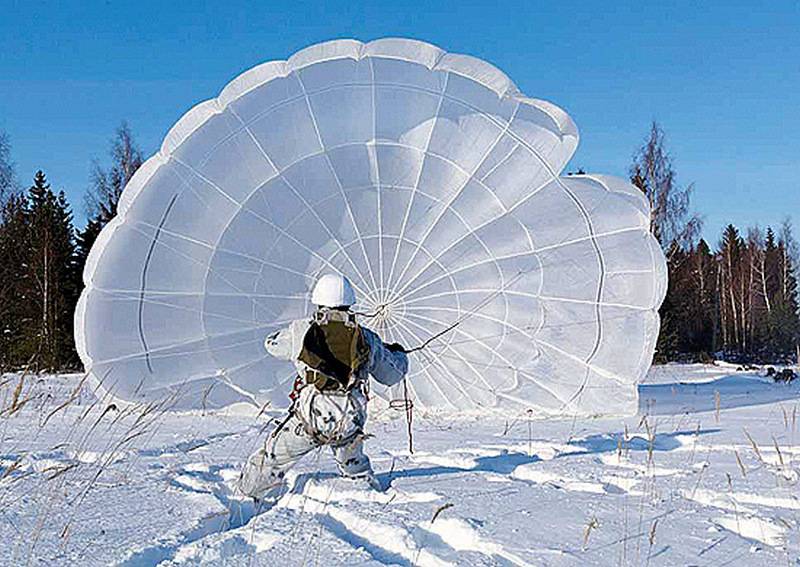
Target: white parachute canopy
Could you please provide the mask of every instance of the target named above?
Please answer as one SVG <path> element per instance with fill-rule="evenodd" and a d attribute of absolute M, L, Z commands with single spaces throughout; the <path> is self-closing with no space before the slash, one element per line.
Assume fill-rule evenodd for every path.
<path fill-rule="evenodd" d="M 624 180 L 598 175 L 559 176 L 579 143 L 576 126 L 564 111 L 550 103 L 523 96 L 504 73 L 480 59 L 445 52 L 430 44 L 402 39 L 385 39 L 367 43 L 341 40 L 310 46 L 285 61 L 269 62 L 249 70 L 228 84 L 217 97 L 193 108 L 169 132 L 159 152 L 143 165 L 123 192 L 117 217 L 104 229 L 90 254 L 75 322 L 78 351 L 92 378 L 110 395 L 128 401 L 172 396 L 184 407 L 217 407 L 239 401 L 285 405 L 294 374 L 291 364 L 270 358 L 262 347 L 265 336 L 311 311 L 309 292 L 322 273 L 347 275 L 356 290 L 359 311 L 380 315 L 361 320 L 385 339 L 412 348 L 457 324 L 411 357 L 407 386 L 417 407 L 465 410 L 499 409 L 573 415 L 624 414 L 637 411 L 637 384 L 650 365 L 659 326 L 657 311 L 666 290 L 666 270 L 662 252 L 649 231 L 650 210 L 644 195 Z M 377 389 L 377 395 L 391 399 L 399 394 Z"/>

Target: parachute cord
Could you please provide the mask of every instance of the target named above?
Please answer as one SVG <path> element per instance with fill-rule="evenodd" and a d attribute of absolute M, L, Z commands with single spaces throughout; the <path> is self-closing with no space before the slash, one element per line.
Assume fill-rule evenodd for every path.
<path fill-rule="evenodd" d="M 409 452 L 413 454 L 413 433 L 412 429 L 413 413 L 413 403 L 408 396 L 407 377 L 404 377 L 404 396 L 406 407 L 406 415 L 408 439 Z"/>
<path fill-rule="evenodd" d="M 397 410 L 403 409 L 405 412 L 407 428 L 408 442 L 408 451 L 413 454 L 413 432 L 412 427 L 414 402 L 409 398 L 409 394 L 407 380 L 407 376 L 404 376 L 403 381 L 403 399 L 394 399 L 389 402 L 389 408 Z"/>
<path fill-rule="evenodd" d="M 464 318 L 463 318 L 456 321 L 443 330 L 430 337 L 423 342 L 419 345 L 409 349 L 402 349 L 406 354 L 410 354 L 424 349 L 428 346 L 434 341 L 438 339 L 453 330 L 459 325 L 463 322 Z"/>
<path fill-rule="evenodd" d="M 380 313 L 379 311 L 375 311 L 371 313 L 358 311 L 352 311 L 351 313 L 360 317 L 366 318 L 369 319 L 377 317 Z"/>

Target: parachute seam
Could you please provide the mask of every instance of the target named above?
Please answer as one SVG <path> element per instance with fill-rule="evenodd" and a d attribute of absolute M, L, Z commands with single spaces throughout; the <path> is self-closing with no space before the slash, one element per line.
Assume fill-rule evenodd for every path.
<path fill-rule="evenodd" d="M 401 244 L 406 231 L 408 218 L 416 196 L 424 167 L 428 157 L 428 153 L 433 134 L 439 119 L 445 92 L 449 83 L 449 74 L 445 72 L 444 80 L 430 130 L 428 134 L 424 150 L 422 152 L 419 169 L 406 209 L 398 241 L 390 270 L 388 281 L 388 285 L 392 286 L 394 273 Z"/>
<path fill-rule="evenodd" d="M 149 298 L 145 298 L 140 301 L 153 305 L 158 305 L 172 308 L 178 311 L 182 311 L 194 313 L 204 313 L 204 311 L 188 306 L 171 303 L 166 299 L 161 300 Z M 134 291 L 117 291 L 100 288 L 95 288 L 99 293 L 123 300 L 130 300 L 137 299 Z M 252 320 L 241 319 L 225 315 L 217 314 L 209 314 L 214 317 L 240 323 L 252 323 Z M 170 294 L 174 297 L 187 297 L 203 295 L 195 292 L 190 294 L 180 293 Z M 161 296 L 164 294 L 147 290 L 151 294 L 156 293 Z M 247 297 L 246 295 L 240 294 L 235 297 Z M 218 295 L 217 296 L 227 297 L 230 295 Z"/>
<path fill-rule="evenodd" d="M 479 381 L 483 382 L 484 387 L 477 386 L 477 382 L 472 384 L 467 384 L 468 386 L 489 392 L 494 396 L 494 390 L 490 385 L 470 362 L 462 356 L 459 352 L 454 349 L 449 349 L 449 346 L 445 345 L 445 348 L 451 350 L 460 360 L 466 364 L 473 373 L 477 376 Z M 454 379 L 454 383 L 462 385 L 461 377 L 455 377 L 452 372 L 445 368 L 441 371 L 447 374 Z M 482 406 L 485 405 L 475 401 L 464 389 L 459 387 L 464 393 L 466 398 L 472 402 Z M 412 317 L 433 322 L 439 322 L 432 319 L 417 315 L 411 315 Z M 414 325 L 420 329 L 425 329 L 422 325 L 411 320 L 407 320 L 408 323 Z M 460 331 L 458 328 L 455 328 L 456 333 Z M 435 357 L 431 357 L 435 360 Z M 496 399 L 494 405 L 496 405 Z"/>
<path fill-rule="evenodd" d="M 511 361 L 504 356 L 494 347 L 456 326 L 454 331 L 477 343 L 493 355 L 507 364 L 509 368 L 515 369 Z M 445 350 L 449 350 L 470 367 L 470 368 L 484 385 L 488 391 L 495 395 L 497 389 L 493 387 L 485 380 L 480 372 L 475 367 L 473 363 L 468 360 L 449 343 L 444 343 Z M 436 319 L 417 314 L 409 313 L 409 316 L 422 320 L 437 323 L 443 325 L 447 325 Z M 497 322 L 506 327 L 510 326 L 503 320 L 489 316 L 484 318 Z M 505 332 L 501 338 L 505 337 L 509 332 Z M 446 308 L 432 308 L 432 310 L 444 309 Z M 480 365 L 486 364 L 481 362 L 474 363 Z M 442 355 L 442 351 L 435 353 L 438 355 Z"/>
<path fill-rule="evenodd" d="M 310 97 L 300 76 L 297 73 L 297 78 L 306 101 L 307 107 L 316 133 L 322 149 L 322 153 L 341 193 L 354 229 L 356 234 L 360 236 L 360 230 L 356 222 L 349 202 L 347 198 L 337 172 L 330 159 L 329 150 L 325 148 L 318 126 L 317 121 L 310 102 Z M 368 272 L 372 281 L 374 287 L 376 287 L 376 282 L 368 256 L 362 241 L 361 246 Z"/>
<path fill-rule="evenodd" d="M 444 214 L 461 194 L 469 183 L 469 181 L 474 175 L 506 133 L 518 110 L 519 106 L 517 106 L 510 120 L 504 127 L 499 127 L 500 131 L 493 142 L 489 145 L 485 153 L 477 162 L 471 172 L 468 172 L 463 184 L 454 193 L 434 220 L 429 226 L 411 257 L 398 277 L 398 285 L 413 262 L 420 249 L 427 239 Z M 405 284 L 400 290 L 394 289 L 397 294 L 401 296 L 409 284 Z M 430 262 L 424 269 L 417 274 L 422 273 L 430 266 Z M 491 190 L 490 193 L 494 195 Z"/>
<path fill-rule="evenodd" d="M 427 375 L 430 382 L 439 392 L 444 400 L 454 409 L 459 409 L 459 407 L 451 401 L 449 397 L 445 394 L 440 385 L 434 378 L 429 369 L 429 367 L 433 366 L 438 368 L 442 375 L 448 378 L 449 386 L 455 385 L 454 389 L 462 394 L 466 399 L 470 399 L 468 395 L 460 386 L 457 380 L 450 381 L 451 376 L 449 372 L 446 372 L 437 366 L 439 364 L 434 357 L 427 356 L 427 365 L 422 367 L 421 371 Z M 398 326 L 406 330 L 407 333 L 416 339 L 422 341 L 421 337 L 406 325 L 411 321 L 398 321 Z M 415 398 L 419 399 L 414 389 L 413 385 L 409 380 L 408 386 Z"/>
<path fill-rule="evenodd" d="M 294 71 L 299 85 L 303 93 L 303 97 L 321 150 L 320 155 L 322 155 L 326 161 L 333 176 L 340 186 L 337 173 L 330 160 L 326 146 L 321 134 L 318 124 L 317 119 L 310 101 L 310 95 L 298 71 Z M 335 241 L 339 242 L 338 238 L 334 235 L 318 215 L 315 209 L 308 204 L 305 199 L 296 192 L 298 196 L 306 205 L 309 210 L 325 228 L 328 233 Z M 344 248 L 340 244 L 340 248 L 358 274 L 362 281 L 366 284 L 367 283 L 360 271 Z M 370 277 L 374 287 L 375 282 L 370 263 L 366 254 L 366 250 L 362 245 L 362 250 L 365 262 L 370 273 Z M 366 294 L 366 289 L 361 291 L 362 295 Z"/>
<path fill-rule="evenodd" d="M 269 206 L 261 190 L 264 186 L 272 180 L 279 178 L 288 186 L 298 199 L 322 226 L 328 234 L 339 246 L 340 250 L 350 264 L 360 276 L 363 283 L 367 283 L 361 274 L 352 258 L 347 252 L 339 239 L 335 236 L 327 225 L 309 203 L 294 186 L 285 175 L 284 172 L 287 168 L 279 169 L 275 163 L 252 132 L 248 124 L 245 124 L 235 111 L 231 111 L 238 121 L 243 124 L 243 127 L 266 161 L 275 170 L 275 174 L 267 180 L 261 183 L 252 191 L 247 196 L 240 205 L 239 210 L 243 210 L 255 214 L 246 205 L 250 200 L 254 194 L 258 192 L 265 204 Z M 276 243 L 266 250 L 265 257 L 269 254 L 274 247 Z M 259 274 L 259 279 L 262 277 L 263 273 L 263 263 Z M 355 287 L 362 293 L 365 292 L 356 285 Z"/>
<path fill-rule="evenodd" d="M 580 304 L 594 305 L 598 302 L 582 299 L 576 299 L 532 294 L 520 291 L 508 290 L 502 292 L 510 295 L 517 295 L 545 301 L 549 301 Z M 608 307 L 627 309 L 637 311 L 651 311 L 650 308 L 627 304 L 608 302 L 602 302 L 599 304 Z M 405 302 L 408 306 L 418 302 L 437 297 L 446 297 L 454 292 L 442 292 L 425 296 Z M 492 289 L 471 288 L 464 290 L 460 290 L 460 293 L 488 293 L 496 291 Z M 430 307 L 430 309 L 444 309 L 444 307 Z M 411 309 L 419 309 L 417 308 L 408 308 Z"/>
<path fill-rule="evenodd" d="M 539 253 L 552 250 L 586 241 L 591 240 L 592 236 L 584 236 L 568 241 L 566 241 L 536 249 L 496 257 L 496 260 L 501 261 L 522 257 L 530 255 L 534 257 L 541 263 Z M 594 238 L 600 238 L 628 232 L 633 232 L 642 231 L 641 227 L 634 227 L 632 228 L 620 229 L 596 234 Z M 457 273 L 489 263 L 491 262 L 488 260 L 481 260 L 458 268 L 452 271 Z M 437 276 L 436 278 L 428 281 L 414 290 L 416 292 L 443 279 L 446 276 Z M 482 225 L 473 230 L 480 230 L 484 226 Z M 448 247 L 444 252 L 449 251 Z"/>
<path fill-rule="evenodd" d="M 259 219 L 279 232 L 302 248 L 328 265 L 337 272 L 340 271 L 331 262 L 289 234 L 274 223 L 253 210 L 246 209 L 250 214 Z M 200 173 L 195 171 L 195 175 L 222 193 L 226 194 L 218 188 L 214 182 L 206 178 Z M 194 171 L 191 166 L 187 166 L 190 170 Z"/>
<path fill-rule="evenodd" d="M 378 238 L 379 268 L 380 290 L 384 289 L 383 243 L 382 210 L 382 192 L 380 172 L 380 166 L 377 153 L 377 147 L 374 142 L 377 137 L 377 115 L 376 98 L 375 73 L 372 58 L 367 59 L 372 80 L 370 89 L 371 93 L 372 111 L 372 146 L 368 143 L 366 148 L 371 163 L 374 159 L 374 165 L 376 180 L 375 184 L 377 195 L 376 217 L 377 217 Z M 380 298 L 381 303 L 385 302 L 385 298 Z M 379 294 L 383 294 L 382 290 Z"/>
<path fill-rule="evenodd" d="M 421 367 L 418 373 L 416 373 L 412 376 L 416 376 L 422 373 L 425 373 L 433 387 L 438 391 L 445 403 L 451 406 L 452 409 L 458 409 L 458 408 L 445 393 L 441 386 L 433 377 L 428 367 L 435 365 L 435 361 L 430 357 L 426 357 L 427 365 Z M 402 321 L 398 321 L 397 326 L 404 329 L 407 334 L 418 340 L 421 340 L 419 336 L 413 331 Z M 413 396 L 419 400 L 412 382 L 407 380 L 407 387 L 410 389 Z"/>
<path fill-rule="evenodd" d="M 533 101 L 537 100 L 526 97 L 520 93 L 515 84 L 504 72 L 494 65 L 484 60 L 477 60 L 482 63 L 483 67 L 502 79 L 505 88 L 501 91 L 492 87 L 490 82 L 480 80 L 476 77 L 442 64 L 446 56 L 460 57 L 476 59 L 463 54 L 450 53 L 430 43 L 399 38 L 402 41 L 410 41 L 421 44 L 436 51 L 437 55 L 432 65 L 428 65 L 422 59 L 403 56 L 397 51 L 393 52 L 389 49 L 380 53 L 369 53 L 370 48 L 391 38 L 384 38 L 365 43 L 355 40 L 336 40 L 324 43 L 343 42 L 356 42 L 360 45 L 355 56 L 348 54 L 310 59 L 302 65 L 292 64 L 290 60 L 303 50 L 296 52 L 287 59 L 266 61 L 249 70 L 242 73 L 236 77 L 225 86 L 217 98 L 221 98 L 226 89 L 239 82 L 243 82 L 245 77 L 257 69 L 272 64 L 276 64 L 284 70 L 256 83 L 243 90 L 230 100 L 226 100 L 225 105 L 278 78 L 285 78 L 293 71 L 297 71 L 321 63 L 343 59 L 349 59 L 359 61 L 366 58 L 397 60 L 418 64 L 430 70 L 444 70 L 475 82 L 496 93 L 499 98 L 510 98 Z M 556 104 L 548 103 L 557 108 Z"/>
<path fill-rule="evenodd" d="M 373 84 L 355 81 L 339 83 L 307 92 L 308 96 L 326 93 L 350 87 L 389 87 L 397 90 L 424 93 L 439 97 L 441 92 L 419 86 L 400 83 L 386 82 L 377 82 Z M 306 95 L 301 94 L 289 97 L 273 104 L 252 115 L 246 123 L 240 119 L 243 124 L 251 124 L 260 120 L 282 108 L 303 99 Z M 226 111 L 235 112 L 228 104 L 218 112 L 212 113 L 193 131 L 187 134 L 182 141 L 170 150 L 156 154 L 160 156 L 162 162 L 168 160 L 174 152 L 206 122 L 215 116 L 222 114 Z M 242 132 L 242 128 L 238 128 L 223 136 L 211 149 L 199 164 L 204 165 L 214 150 Z M 444 95 L 446 100 L 460 104 L 480 115 L 487 117 L 492 116 L 463 99 L 452 95 Z M 550 116 L 558 132 L 557 135 L 562 139 L 566 136 L 578 137 L 574 134 L 562 133 L 558 122 Z M 519 103 L 519 106 L 532 106 L 519 99 L 512 98 L 508 100 Z M 532 108 L 542 109 L 536 106 Z"/>
<path fill-rule="evenodd" d="M 540 162 L 545 169 L 550 173 L 554 180 L 576 205 L 584 218 L 590 235 L 594 235 L 594 231 L 593 224 L 583 204 L 559 177 L 555 173 L 553 169 L 550 165 L 539 153 L 539 152 L 509 128 L 508 134 L 521 142 Z M 604 258 L 594 238 L 591 241 L 596 254 L 600 269 L 599 274 L 598 289 L 596 293 L 599 302 L 601 298 L 604 285 L 604 273 L 605 265 Z M 600 318 L 601 313 L 599 303 L 596 309 L 596 316 L 597 334 L 595 344 L 593 349 L 586 361 L 587 366 L 598 352 L 602 336 L 602 322 Z M 576 397 L 580 395 L 588 382 L 589 376 L 589 371 L 582 385 L 571 399 L 565 405 L 572 403 Z M 506 126 L 510 126 L 513 119 Z M 494 120 L 490 115 L 489 120 Z"/>
<path fill-rule="evenodd" d="M 198 260 L 167 244 L 162 241 L 161 246 L 190 261 L 206 269 L 209 273 L 213 273 L 232 288 L 251 297 L 253 296 L 233 283 L 220 273 L 212 268 L 209 263 Z M 162 228 L 161 233 L 212 250 L 216 250 L 212 246 L 208 244 L 178 233 L 173 232 Z M 307 275 L 297 272 L 293 272 L 287 267 L 278 266 L 241 253 L 237 253 L 223 248 L 215 248 L 218 250 L 228 253 L 240 256 L 249 260 L 255 261 L 272 266 L 279 269 L 307 277 Z M 135 225 L 145 226 L 149 228 L 156 228 L 156 226 L 141 220 L 132 221 L 131 227 L 132 229 L 149 238 L 150 234 Z M 252 298 L 251 301 L 254 305 L 267 308 L 265 305 L 259 303 Z"/>
<path fill-rule="evenodd" d="M 294 270 L 285 266 L 281 266 L 250 255 L 224 248 L 216 247 L 209 244 L 179 233 L 174 232 L 167 229 L 162 229 L 162 233 L 181 240 L 192 243 L 212 251 L 219 251 L 244 258 L 250 261 L 252 261 L 311 279 L 307 274 Z M 136 224 L 150 228 L 157 228 L 157 226 L 142 220 L 132 221 L 132 228 L 149 238 L 151 236 L 147 232 L 135 227 Z M 207 267 L 208 265 L 199 260 L 194 259 L 180 251 L 162 242 L 162 246 L 192 261 L 201 266 Z M 212 273 L 216 273 L 233 288 L 246 293 L 245 291 L 240 289 L 213 270 Z M 233 268 L 223 268 L 226 270 L 245 272 L 244 270 L 237 270 Z M 247 271 L 246 273 L 260 273 Z"/>
<path fill-rule="evenodd" d="M 153 370 L 149 355 L 149 348 L 145 336 L 143 325 L 143 309 L 148 268 L 154 249 L 159 237 L 161 229 L 165 223 L 170 212 L 178 196 L 177 192 L 171 199 L 163 214 L 150 246 L 142 269 L 140 293 L 138 311 L 138 329 L 141 343 L 144 350 L 146 364 L 151 375 Z"/>
<path fill-rule="evenodd" d="M 623 385 L 628 386 L 628 384 L 619 379 L 619 377 L 615 374 L 584 360 L 581 358 L 559 348 L 547 341 L 542 339 L 537 339 L 537 342 L 580 364 L 584 366 L 589 370 L 593 370 L 603 377 Z M 564 404 L 566 406 L 576 399 L 578 393 L 576 393 Z M 585 382 L 582 386 L 581 391 L 586 388 L 588 381 L 583 381 Z M 563 411 L 563 406 L 560 411 Z"/>
<path fill-rule="evenodd" d="M 224 338 L 243 333 L 247 333 L 262 329 L 273 328 L 276 326 L 290 322 L 291 320 L 271 322 L 269 324 L 259 325 L 230 332 L 218 334 L 215 338 Z M 203 337 L 190 339 L 166 346 L 153 348 L 148 351 L 152 354 L 162 353 L 174 348 L 190 345 L 194 343 L 206 341 L 207 337 Z M 104 364 L 128 360 L 132 360 L 141 357 L 146 351 L 138 352 L 97 361 L 95 364 Z M 154 358 L 158 358 L 156 355 Z M 261 341 L 260 337 L 258 340 Z"/>

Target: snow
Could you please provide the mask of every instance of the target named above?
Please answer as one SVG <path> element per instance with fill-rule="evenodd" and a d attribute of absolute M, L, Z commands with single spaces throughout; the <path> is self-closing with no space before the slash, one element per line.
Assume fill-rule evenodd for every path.
<path fill-rule="evenodd" d="M 629 418 L 538 420 L 524 415 L 507 419 L 414 414 L 414 453 L 408 451 L 404 413 L 384 409 L 371 418 L 367 446 L 384 492 L 338 477 L 327 449 L 311 454 L 289 475 L 286 493 L 273 505 L 259 508 L 233 494 L 232 487 L 244 458 L 261 442 L 277 412 L 256 415 L 239 407 L 205 412 L 174 411 L 165 406 L 117 407 L 95 396 L 78 375 L 26 377 L 15 406 L 13 394 L 21 377 L 7 374 L 0 383 L 0 563 L 100 565 L 524 565 L 734 565 L 794 564 L 800 560 L 800 438 L 797 421 L 800 384 L 775 384 L 757 372 L 742 372 L 729 365 L 670 365 L 654 368 L 640 388 L 640 414 Z"/>

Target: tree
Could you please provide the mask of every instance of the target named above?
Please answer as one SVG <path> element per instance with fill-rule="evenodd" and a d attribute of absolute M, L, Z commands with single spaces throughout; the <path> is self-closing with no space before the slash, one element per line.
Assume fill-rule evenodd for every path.
<path fill-rule="evenodd" d="M 123 122 L 117 129 L 114 137 L 111 141 L 110 154 L 112 161 L 111 167 L 106 170 L 95 161 L 91 176 L 91 187 L 86 196 L 87 214 L 88 218 L 97 220 L 104 226 L 116 215 L 118 203 L 123 190 L 143 162 L 142 156 L 127 122 Z"/>
<path fill-rule="evenodd" d="M 0 131 L 0 373 L 11 367 L 11 357 L 12 345 L 15 344 L 21 302 L 15 290 L 20 277 L 19 270 L 23 260 L 21 256 L 24 227 L 23 213 L 24 209 L 24 200 L 18 193 L 18 188 L 14 169 L 10 154 L 11 149 L 8 137 Z"/>
<path fill-rule="evenodd" d="M 652 233 L 658 240 L 667 257 L 669 283 L 666 297 L 659 311 L 662 330 L 657 347 L 657 358 L 661 360 L 672 358 L 699 341 L 695 331 L 689 330 L 695 323 L 686 317 L 693 304 L 696 308 L 700 301 L 699 291 L 693 278 L 693 242 L 701 224 L 698 216 L 690 214 L 690 199 L 692 187 L 682 188 L 678 186 L 672 160 L 666 148 L 664 132 L 657 123 L 653 122 L 643 144 L 634 154 L 630 172 L 631 182 L 644 193 L 650 205 L 651 213 L 650 228 Z"/>
<path fill-rule="evenodd" d="M 744 331 L 744 299 L 742 295 L 743 283 L 742 261 L 745 251 L 745 244 L 736 227 L 730 224 L 724 229 L 719 248 L 719 262 L 718 293 L 720 300 L 720 311 L 722 338 L 722 347 L 727 350 L 741 350 L 745 342 L 743 337 Z"/>
<path fill-rule="evenodd" d="M 97 218 L 90 218 L 83 230 L 76 230 L 75 266 L 80 281 L 81 275 L 87 261 L 89 253 L 94 243 L 102 230 L 103 225 Z"/>
<path fill-rule="evenodd" d="M 666 148 L 665 133 L 655 120 L 651 125 L 650 130 L 641 147 L 635 152 L 630 170 L 631 182 L 645 193 L 651 207 L 651 231 L 661 244 L 665 252 L 675 251 L 672 245 L 675 241 L 685 250 L 690 247 L 701 226 L 701 219 L 690 211 L 690 199 L 693 188 L 692 184 L 683 188 L 678 185 L 672 159 Z"/>
<path fill-rule="evenodd" d="M 86 227 L 77 233 L 76 268 L 79 272 L 83 271 L 90 250 L 103 227 L 116 216 L 119 200 L 125 187 L 143 162 L 141 153 L 136 144 L 129 126 L 124 121 L 118 128 L 112 141 L 109 153 L 112 159 L 112 164 L 108 170 L 104 169 L 95 161 L 91 177 L 91 187 L 86 195 L 86 202 L 88 221 Z"/>
<path fill-rule="evenodd" d="M 687 311 L 686 298 L 684 291 L 686 284 L 685 270 L 687 265 L 687 253 L 674 241 L 667 257 L 668 271 L 669 275 L 667 293 L 659 311 L 661 322 L 656 348 L 655 361 L 661 363 L 673 360 L 682 352 L 685 324 L 684 318 Z"/>
<path fill-rule="evenodd" d="M 687 315 L 691 331 L 690 340 L 687 345 L 688 352 L 703 353 L 710 354 L 716 350 L 718 338 L 718 300 L 716 294 L 716 286 L 718 266 L 715 258 L 705 240 L 701 238 L 695 248 L 690 252 L 692 292 L 692 298 L 690 311 Z"/>
<path fill-rule="evenodd" d="M 791 224 L 788 219 L 783 222 L 771 270 L 776 276 L 778 283 L 774 286 L 773 305 L 770 318 L 770 331 L 774 350 L 778 353 L 786 355 L 797 354 L 800 342 L 800 308 L 798 304 L 798 285 L 796 272 L 797 260 L 797 243 L 793 236 Z"/>
<path fill-rule="evenodd" d="M 5 133 L 0 132 L 0 206 L 4 205 L 13 193 L 17 193 L 17 185 L 13 162 L 11 160 L 10 153 L 11 149 L 8 137 Z"/>
<path fill-rule="evenodd" d="M 15 291 L 20 308 L 14 318 L 15 328 L 12 333 L 15 339 L 11 363 L 17 367 L 30 363 L 33 369 L 55 371 L 75 366 L 77 362 L 74 346 L 72 317 L 78 293 L 74 260 L 74 231 L 70 207 L 63 192 L 54 193 L 43 172 L 38 171 L 26 196 L 22 197 L 21 208 L 16 213 L 19 255 Z"/>
<path fill-rule="evenodd" d="M 714 351 L 716 343 L 718 309 L 716 295 L 717 263 L 706 242 L 701 239 L 697 245 L 685 250 L 674 241 L 667 260 L 670 277 L 666 296 L 661 309 L 661 330 L 657 346 L 657 360 L 662 361 L 674 360 L 686 354 L 701 354 L 708 355 Z"/>
<path fill-rule="evenodd" d="M 0 283 L 0 357 L 0 373 L 16 368 L 19 359 L 17 349 L 23 338 L 26 327 L 27 298 L 24 293 L 25 273 L 27 262 L 27 241 L 29 234 L 26 215 L 27 201 L 26 196 L 14 193 L 7 195 L 0 209 Z"/>

